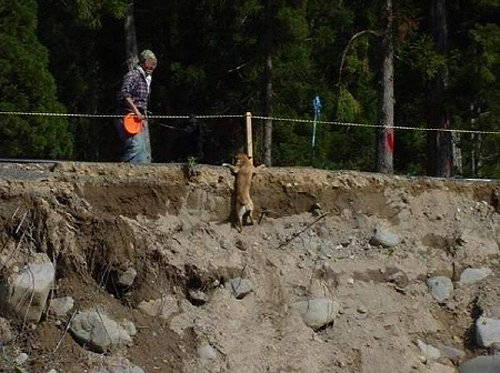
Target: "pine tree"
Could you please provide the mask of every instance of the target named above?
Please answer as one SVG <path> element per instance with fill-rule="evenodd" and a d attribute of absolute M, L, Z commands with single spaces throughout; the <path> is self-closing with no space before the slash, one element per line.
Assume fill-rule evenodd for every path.
<path fill-rule="evenodd" d="M 0 111 L 41 112 L 55 112 L 62 113 L 66 109 L 57 101 L 55 81 L 48 70 L 48 54 L 46 49 L 39 41 L 36 35 L 37 23 L 37 5 L 35 0 L 26 0 L 10 1 L 2 0 L 0 7 L 0 77 Z M 2 125 L 0 129 L 0 155 L 4 157 L 34 157 L 67 158 L 71 156 L 72 150 L 71 136 L 65 119 L 56 117 L 8 115 L 2 117 Z"/>

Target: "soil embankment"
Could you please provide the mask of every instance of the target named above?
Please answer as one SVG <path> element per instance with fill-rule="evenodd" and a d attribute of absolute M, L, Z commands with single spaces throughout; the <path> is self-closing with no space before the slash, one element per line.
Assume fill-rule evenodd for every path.
<path fill-rule="evenodd" d="M 500 246 L 500 182 L 443 180 L 296 168 L 268 168 L 254 177 L 252 188 L 256 226 L 245 226 L 241 235 L 231 226 L 234 178 L 227 168 L 199 165 L 190 170 L 178 164 L 135 167 L 129 165 L 63 163 L 57 164 L 3 166 L 0 172 L 0 230 L 2 281 L 8 285 L 38 253 L 45 253 L 55 269 L 55 277 L 39 321 L 30 321 L 3 300 L 2 319 L 11 336 L 3 341 L 2 363 L 6 371 L 19 367 L 27 372 L 68 372 L 109 371 L 127 365 L 148 372 L 455 372 L 458 365 L 474 357 L 494 353 L 497 345 L 478 340 L 476 321 L 481 317 L 500 320 L 500 267 L 498 263 Z M 80 313 L 95 310 L 118 322 L 129 320 L 135 325 L 130 344 L 113 346 L 105 354 L 91 342 L 84 343 L 70 325 Z M 315 315 L 306 314 L 314 300 L 331 302 L 325 318 L 319 309 Z M 72 297 L 72 309 L 58 313 L 50 305 L 65 297 Z M 465 269 L 477 269 L 486 275 L 465 280 Z M 448 279 L 445 286 L 431 289 L 435 279 Z M 15 361 L 24 352 L 27 361 Z"/>

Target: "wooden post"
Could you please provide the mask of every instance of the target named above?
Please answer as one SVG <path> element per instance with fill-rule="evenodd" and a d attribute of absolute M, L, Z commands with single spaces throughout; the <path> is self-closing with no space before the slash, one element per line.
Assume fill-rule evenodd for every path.
<path fill-rule="evenodd" d="M 252 161 L 253 164 L 253 151 L 252 132 L 251 113 L 247 112 L 245 118 L 246 116 L 246 131 L 247 145 L 246 143 L 247 149 L 247 154 L 248 156 Z"/>

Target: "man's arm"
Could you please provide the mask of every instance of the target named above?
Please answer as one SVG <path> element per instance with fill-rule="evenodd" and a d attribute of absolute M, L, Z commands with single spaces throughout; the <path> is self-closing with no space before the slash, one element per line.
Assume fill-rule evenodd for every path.
<path fill-rule="evenodd" d="M 137 79 L 138 75 L 136 70 L 132 70 L 127 73 L 123 79 L 122 86 L 120 92 L 120 97 L 129 109 L 136 114 L 141 122 L 143 119 L 142 115 L 134 103 L 132 99 L 132 92 L 137 83 Z"/>
<path fill-rule="evenodd" d="M 131 97 L 125 97 L 124 101 L 131 110 L 131 111 L 135 113 L 138 118 L 138 119 L 142 121 L 143 119 L 142 115 L 138 109 L 135 105 Z"/>

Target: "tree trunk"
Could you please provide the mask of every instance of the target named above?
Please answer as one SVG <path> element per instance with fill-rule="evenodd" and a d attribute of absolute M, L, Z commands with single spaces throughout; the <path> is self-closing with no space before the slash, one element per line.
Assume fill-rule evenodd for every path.
<path fill-rule="evenodd" d="M 126 62 L 128 70 L 132 70 L 132 69 L 139 64 L 138 55 L 137 40 L 136 33 L 134 15 L 134 7 L 133 0 L 130 0 L 129 2 L 127 14 L 125 18 L 124 28 L 125 36 Z"/>
<path fill-rule="evenodd" d="M 265 116 L 269 117 L 273 115 L 273 98 L 272 75 L 272 36 L 273 38 L 272 26 L 273 16 L 272 11 L 271 0 L 266 0 L 266 54 L 265 77 L 265 109 L 264 107 Z M 273 123 L 271 119 L 266 119 L 264 126 L 264 164 L 270 168 L 272 164 L 272 133 Z"/>
<path fill-rule="evenodd" d="M 437 131 L 428 131 L 427 140 L 427 171 L 430 176 L 449 177 L 453 175 L 453 160 L 452 137 L 451 132 L 435 130 Z M 450 128 L 449 118 L 445 107 L 448 84 L 448 72 L 446 67 L 437 74 L 431 85 L 429 119 L 428 124 L 429 128 L 444 129 Z M 430 17 L 433 36 L 437 49 L 441 53 L 446 57 L 448 44 L 447 31 L 446 6 L 446 0 L 432 0 L 430 3 Z"/>
<path fill-rule="evenodd" d="M 384 8 L 385 27 L 385 31 L 382 37 L 382 49 L 381 76 L 379 107 L 379 122 L 382 126 L 377 135 L 377 171 L 388 174 L 392 174 L 394 169 L 393 164 L 394 135 L 394 130 L 390 127 L 394 127 L 394 69 L 393 60 L 394 56 L 393 33 L 393 21 L 392 0 L 385 0 Z"/>

